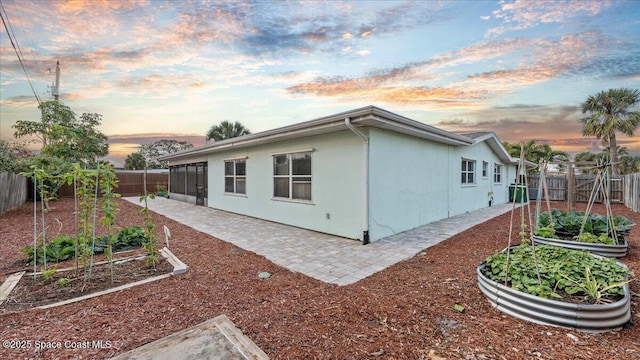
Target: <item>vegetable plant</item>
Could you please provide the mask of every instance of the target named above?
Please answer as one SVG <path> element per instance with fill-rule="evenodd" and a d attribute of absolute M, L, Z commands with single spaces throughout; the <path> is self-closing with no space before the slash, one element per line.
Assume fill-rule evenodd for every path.
<path fill-rule="evenodd" d="M 560 235 L 565 238 L 578 240 L 574 238 L 580 235 L 582 224 L 584 221 L 584 227 L 581 232 L 591 233 L 597 237 L 604 235 L 612 239 L 614 230 L 616 234 L 626 234 L 636 224 L 623 216 L 613 216 L 613 227 L 610 223 L 607 217 L 596 213 L 585 216 L 585 212 L 577 211 L 566 212 L 555 209 L 552 209 L 550 217 L 548 212 L 540 214 L 536 231 L 534 231 L 534 235 L 545 237 L 549 236 L 540 235 L 536 232 L 549 234 L 548 230 L 537 230 L 540 229 L 553 228 L 555 234 Z M 555 220 L 552 225 L 551 219 Z M 602 240 L 607 241 L 603 236 Z"/>
<path fill-rule="evenodd" d="M 615 260 L 592 256 L 587 252 L 579 251 L 546 245 L 534 246 L 540 275 L 539 281 L 536 272 L 533 257 L 534 247 L 529 245 L 522 245 L 509 251 L 510 263 L 507 268 L 507 252 L 499 252 L 487 258 L 483 274 L 490 279 L 500 283 L 506 281 L 511 288 L 529 294 L 546 298 L 563 298 L 562 294 L 586 296 L 593 302 L 601 302 L 613 299 L 624 294 L 623 287 L 629 277 L 633 277 L 633 273 L 627 269 L 618 265 Z M 594 292 L 579 290 L 581 286 L 586 290 L 594 280 L 598 285 L 600 292 L 599 296 L 594 296 Z M 588 278 L 585 271 L 586 267 L 590 268 Z"/>
<path fill-rule="evenodd" d="M 583 233 L 579 235 L 574 237 L 573 240 L 575 241 L 587 243 L 598 243 L 610 245 L 615 245 L 615 240 L 609 237 L 605 234 L 602 234 L 598 236 L 588 232 L 583 232 Z"/>

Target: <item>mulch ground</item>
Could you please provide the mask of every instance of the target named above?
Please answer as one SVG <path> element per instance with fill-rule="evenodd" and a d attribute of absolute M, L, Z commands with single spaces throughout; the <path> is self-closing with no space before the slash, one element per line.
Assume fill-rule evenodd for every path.
<path fill-rule="evenodd" d="M 588 334 L 521 321 L 493 309 L 478 289 L 476 268 L 486 257 L 507 245 L 510 213 L 474 227 L 422 252 L 414 258 L 395 265 L 354 284 L 341 287 L 325 283 L 277 266 L 263 257 L 197 231 L 159 215 L 153 214 L 159 229 L 166 224 L 173 234 L 172 251 L 189 266 L 188 273 L 120 292 L 48 310 L 27 310 L 16 313 L 0 313 L 0 340 L 32 341 L 29 349 L 0 348 L 0 359 L 34 358 L 49 359 L 100 359 L 119 354 L 224 313 L 246 334 L 273 359 L 442 359 L 640 359 L 640 281 L 632 282 L 632 322 L 621 331 L 602 334 Z M 19 249 L 33 242 L 32 204 L 28 204 L 0 216 L 0 281 L 22 266 Z M 640 273 L 640 214 L 615 204 L 614 213 L 628 217 L 639 224 L 629 234 L 629 255 L 622 260 L 636 273 Z M 73 234 L 73 201 L 63 199 L 53 204 L 54 209 L 47 217 L 52 229 L 61 225 L 60 233 Z M 139 207 L 120 200 L 119 227 L 142 224 Z M 40 345 L 61 341 L 63 349 L 34 349 L 36 342 Z M 70 345 L 103 340 L 102 346 L 75 349 Z M 259 279 L 257 273 L 267 271 L 273 274 L 269 279 Z M 462 313 L 453 309 L 457 303 L 465 307 Z M 557 203 L 557 208 L 565 209 L 565 203 Z M 604 212 L 602 207 L 596 206 L 595 211 Z"/>

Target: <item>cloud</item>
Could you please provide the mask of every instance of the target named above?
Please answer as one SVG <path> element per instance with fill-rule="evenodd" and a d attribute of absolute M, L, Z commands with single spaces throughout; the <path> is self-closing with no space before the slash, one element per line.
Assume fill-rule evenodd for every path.
<path fill-rule="evenodd" d="M 557 40 L 510 38 L 487 42 L 482 42 L 447 53 L 438 54 L 428 59 L 388 68 L 375 69 L 356 77 L 336 76 L 318 77 L 305 83 L 300 83 L 286 88 L 290 94 L 340 98 L 342 100 L 352 100 L 383 101 L 389 103 L 406 104 L 412 102 L 419 104 L 428 104 L 442 108 L 460 107 L 467 108 L 476 108 L 506 94 L 512 93 L 530 85 L 574 74 L 584 68 L 595 70 L 594 66 L 587 66 L 607 52 L 606 45 L 610 40 L 598 32 L 590 31 L 576 34 L 568 34 Z M 462 71 L 475 65 L 483 65 L 487 67 L 500 67 L 496 70 L 467 74 Z M 634 65 L 627 65 L 633 75 L 635 70 Z M 448 85 L 429 85 L 438 82 Z"/>
<path fill-rule="evenodd" d="M 548 105 L 533 105 L 517 104 L 508 106 L 498 106 L 468 111 L 459 115 L 453 119 L 440 121 L 434 125 L 453 132 L 461 132 L 494 131 L 502 141 L 517 142 L 528 140 L 533 140 L 551 145 L 554 149 L 569 152 L 594 151 L 594 142 L 597 150 L 599 141 L 592 137 L 582 137 L 581 132 L 582 126 L 578 120 L 581 116 L 580 109 L 576 106 Z M 623 143 L 634 151 L 640 151 L 640 141 L 630 137 L 621 136 Z"/>
<path fill-rule="evenodd" d="M 494 17 L 502 20 L 501 26 L 490 29 L 484 35 L 491 38 L 511 31 L 523 30 L 535 27 L 542 23 L 564 23 L 577 17 L 592 17 L 598 14 L 603 10 L 611 6 L 613 2 L 606 0 L 567 0 L 561 1 L 535 0 L 517 0 L 515 1 L 502 1 L 500 9 L 493 12 Z"/>
<path fill-rule="evenodd" d="M 14 96 L 3 100 L 0 99 L 0 105 L 4 107 L 4 106 L 9 107 L 13 106 L 14 107 L 33 107 L 35 103 L 37 107 L 37 101 L 33 95 L 29 96 L 25 95 Z"/>

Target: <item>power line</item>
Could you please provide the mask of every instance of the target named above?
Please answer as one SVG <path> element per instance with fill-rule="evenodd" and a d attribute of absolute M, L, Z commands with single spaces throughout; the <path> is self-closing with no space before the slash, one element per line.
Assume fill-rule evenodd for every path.
<path fill-rule="evenodd" d="M 9 20 L 8 15 L 6 11 L 2 2 L 0 2 L 0 17 L 8 36 L 14 50 L 18 58 L 20 64 L 26 76 L 27 80 L 39 105 L 43 104 L 41 100 L 35 89 L 28 70 L 26 64 L 23 59 L 24 57 L 18 43 Z"/>

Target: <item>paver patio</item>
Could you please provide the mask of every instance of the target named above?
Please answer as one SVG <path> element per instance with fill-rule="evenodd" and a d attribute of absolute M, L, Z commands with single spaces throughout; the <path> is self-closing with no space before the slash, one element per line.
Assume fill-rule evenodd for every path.
<path fill-rule="evenodd" d="M 358 241 L 277 223 L 183 202 L 158 197 L 148 202 L 149 209 L 181 223 L 247 250 L 252 251 L 267 258 L 276 264 L 295 272 L 299 272 L 322 281 L 339 285 L 349 285 L 401 261 L 411 258 L 423 250 L 441 242 L 456 234 L 511 210 L 512 204 L 502 204 L 459 215 L 428 224 L 384 238 L 364 246 Z M 139 198 L 124 198 L 133 203 L 140 205 Z M 195 241 L 184 239 L 175 239 L 175 241 Z"/>

